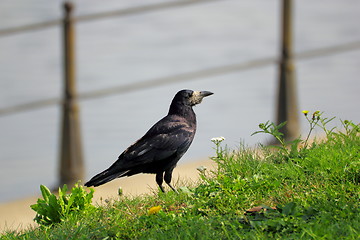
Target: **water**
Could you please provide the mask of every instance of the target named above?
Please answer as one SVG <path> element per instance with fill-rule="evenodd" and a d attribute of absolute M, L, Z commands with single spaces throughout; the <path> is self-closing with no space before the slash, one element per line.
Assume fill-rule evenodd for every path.
<path fill-rule="evenodd" d="M 279 1 L 222 1 L 131 16 L 79 23 L 76 27 L 77 33 L 77 72 L 79 92 L 85 92 L 213 67 L 277 55 L 279 28 Z M 198 131 L 192 146 L 180 162 L 188 162 L 214 155 L 213 146 L 209 139 L 213 137 L 224 136 L 229 147 L 236 148 L 242 141 L 253 147 L 258 141 L 266 141 L 265 135 L 250 136 L 261 122 L 274 119 L 277 70 L 276 65 L 256 69 L 146 89 L 124 94 L 89 100 L 80 101 L 83 142 L 88 177 L 109 166 L 124 149 L 144 134 L 152 124 L 165 115 L 173 95 L 179 90 L 184 88 L 214 91 L 214 95 L 195 108 L 198 118 Z M 40 109 L 0 117 L 0 201 L 2 202 L 38 193 L 40 184 L 51 186 L 56 185 L 60 122 L 60 106 L 50 106 Z M 61 96 L 61 27 L 54 28 L 0 37 L 0 108 L 37 100 Z M 335 116 L 359 122 L 360 116 L 357 106 L 359 99 L 360 50 L 296 62 L 299 97 L 299 109 L 318 110 L 325 111 L 327 116 Z M 296 52 L 360 40 L 360 1 L 327 1 L 326 5 L 308 0 L 296 1 L 295 38 Z M 9 27 L 55 19 L 61 16 L 60 1 L 34 0 L 30 2 L 23 0 L 2 0 L 0 4 L 0 28 Z M 75 2 L 77 15 L 111 10 L 138 5 L 154 3 L 162 1 L 110 1 L 80 0 Z M 306 122 L 302 119 L 302 133 L 307 131 Z"/>

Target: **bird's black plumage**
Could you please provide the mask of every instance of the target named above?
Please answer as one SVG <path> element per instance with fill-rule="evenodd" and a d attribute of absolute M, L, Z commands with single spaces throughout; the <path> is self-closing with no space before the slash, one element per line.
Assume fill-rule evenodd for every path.
<path fill-rule="evenodd" d="M 106 183 L 116 178 L 125 176 L 129 176 L 140 173 L 151 173 L 156 174 L 156 181 L 162 191 L 164 191 L 162 184 L 163 180 L 175 191 L 171 184 L 172 172 L 179 160 L 188 149 L 192 142 L 196 131 L 196 116 L 192 108 L 195 105 L 201 103 L 202 99 L 207 96 L 214 94 L 207 91 L 180 90 L 173 99 L 169 109 L 168 115 L 163 118 L 150 128 L 146 134 L 123 152 L 119 157 L 117 161 L 104 171 L 98 174 L 85 184 L 85 186 L 98 186 Z"/>

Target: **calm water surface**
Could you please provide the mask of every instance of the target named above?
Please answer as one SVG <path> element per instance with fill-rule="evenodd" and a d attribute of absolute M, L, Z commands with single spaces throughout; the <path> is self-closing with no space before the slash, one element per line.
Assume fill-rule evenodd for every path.
<path fill-rule="evenodd" d="M 76 27 L 77 33 L 77 72 L 79 93 L 190 72 L 201 69 L 243 62 L 264 57 L 276 56 L 278 51 L 279 19 L 279 1 L 248 0 L 244 1 L 222 1 L 131 16 L 79 23 Z M 166 114 L 173 95 L 179 90 L 184 88 L 214 91 L 214 95 L 195 108 L 198 118 L 198 131 L 192 146 L 181 162 L 188 162 L 214 155 L 211 137 L 224 136 L 229 147 L 236 148 L 242 142 L 251 146 L 267 140 L 263 135 L 249 136 L 256 130 L 259 123 L 274 119 L 277 70 L 275 65 L 261 68 L 157 87 L 80 102 L 83 143 L 88 177 L 109 166 L 125 148 L 144 134 L 151 125 Z M 56 185 L 60 124 L 60 107 L 56 105 L 0 117 L 0 201 L 2 202 L 38 193 L 40 184 L 51 186 Z M 0 37 L 0 108 L 33 101 L 61 96 L 61 41 L 60 26 L 47 29 Z M 299 109 L 318 110 L 325 111 L 328 117 L 334 116 L 359 122 L 360 114 L 358 108 L 360 84 L 360 50 L 357 51 L 300 61 L 296 63 L 299 97 Z M 360 1 L 342 1 L 331 0 L 325 3 L 305 0 L 296 2 L 295 27 L 295 44 L 296 52 L 360 40 Z M 34 0 L 1 0 L 0 5 L 0 28 L 4 28 L 56 19 L 61 16 L 60 1 Z M 77 15 L 111 10 L 162 1 L 110 1 L 80 0 L 75 2 Z M 306 123 L 302 118 L 302 133 L 306 133 Z"/>

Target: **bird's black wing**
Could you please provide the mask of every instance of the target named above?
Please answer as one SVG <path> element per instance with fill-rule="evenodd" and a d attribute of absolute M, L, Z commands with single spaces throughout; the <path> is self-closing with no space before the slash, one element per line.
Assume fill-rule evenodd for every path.
<path fill-rule="evenodd" d="M 184 154 L 189 147 L 194 137 L 196 129 L 183 118 L 178 116 L 168 115 L 155 124 L 144 136 L 128 148 L 120 155 L 118 159 L 110 168 L 114 167 L 120 170 L 128 170 L 141 165 L 145 164 L 158 162 L 176 154 L 180 157 Z"/>
<path fill-rule="evenodd" d="M 176 162 L 186 151 L 189 147 L 194 137 L 196 127 L 183 118 L 175 115 L 168 115 L 155 124 L 144 136 L 128 148 L 119 156 L 118 160 L 107 169 L 95 176 L 86 183 L 85 186 L 99 186 L 116 178 L 128 175 L 132 175 L 137 173 L 146 171 L 154 173 L 160 170 L 159 167 L 164 168 L 164 162 L 171 161 L 167 164 L 176 164 Z M 146 169 L 145 166 L 152 168 L 153 169 Z"/>

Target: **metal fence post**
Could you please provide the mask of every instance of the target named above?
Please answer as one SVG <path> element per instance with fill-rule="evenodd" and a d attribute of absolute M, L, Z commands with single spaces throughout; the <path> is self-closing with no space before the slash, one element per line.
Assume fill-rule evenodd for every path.
<path fill-rule="evenodd" d="M 63 37 L 64 57 L 63 61 L 64 71 L 64 87 L 62 113 L 61 151 L 60 156 L 60 186 L 67 183 L 70 187 L 79 180 L 84 179 L 84 165 L 80 132 L 79 109 L 77 102 L 77 97 L 75 81 L 75 43 L 74 22 L 72 17 L 73 5 L 67 1 L 64 5 L 65 14 L 63 22 Z"/>
<path fill-rule="evenodd" d="M 295 66 L 293 62 L 293 48 L 292 25 L 292 18 L 293 4 L 292 0 L 282 0 L 282 8 L 281 51 L 281 57 L 279 65 L 279 73 L 277 107 L 277 123 L 279 124 L 286 121 L 287 123 L 280 131 L 283 133 L 286 140 L 292 140 L 298 137 L 300 132 L 299 117 L 297 101 L 297 95 L 295 75 Z"/>

